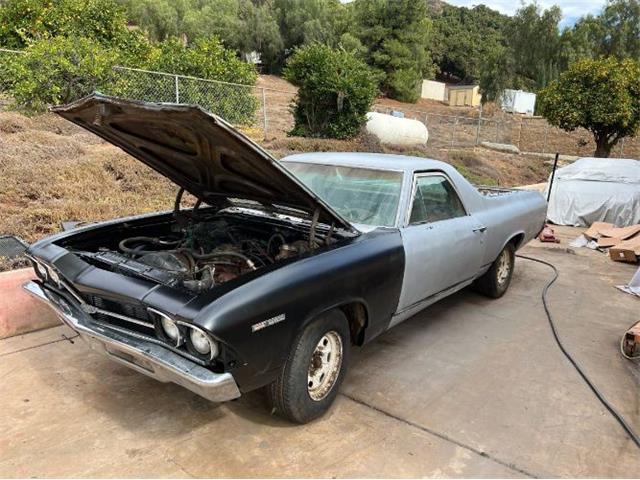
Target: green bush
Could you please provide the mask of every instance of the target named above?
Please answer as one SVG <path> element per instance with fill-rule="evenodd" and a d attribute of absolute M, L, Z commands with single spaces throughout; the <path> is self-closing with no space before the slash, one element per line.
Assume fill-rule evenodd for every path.
<path fill-rule="evenodd" d="M 73 36 L 90 38 L 106 46 L 112 47 L 118 45 L 127 32 L 124 8 L 115 0 L 7 0 L 0 8 L 0 45 L 5 47 L 21 49 L 26 47 L 32 42 L 47 38 L 59 36 Z"/>
<path fill-rule="evenodd" d="M 34 42 L 7 67 L 12 80 L 7 92 L 12 96 L 19 107 L 34 112 L 42 111 L 52 104 L 66 103 L 86 95 L 112 81 L 113 73 L 112 66 L 117 60 L 117 53 L 102 46 L 95 41 L 86 38 L 68 37 L 55 37 Z"/>
<path fill-rule="evenodd" d="M 375 77 L 368 66 L 351 53 L 341 49 L 333 49 L 323 44 L 313 44 L 297 49 L 289 59 L 284 71 L 285 78 L 300 88 L 292 107 L 295 125 L 290 134 L 294 135 L 343 139 L 352 137 L 358 134 L 366 119 L 365 115 L 369 110 L 377 92 Z"/>
<path fill-rule="evenodd" d="M 241 125 L 252 125 L 259 103 L 253 90 L 257 77 L 254 67 L 239 60 L 233 51 L 225 48 L 215 36 L 204 39 L 200 39 L 187 46 L 175 38 L 171 38 L 153 47 L 151 51 L 145 53 L 146 61 L 142 66 L 149 70 L 226 82 L 243 85 L 233 85 L 186 78 L 178 78 L 178 93 L 180 103 L 196 104 L 220 116 L 232 124 Z M 176 102 L 176 88 L 175 77 L 117 69 L 117 82 L 107 87 L 106 93 L 139 100 L 159 102 Z"/>

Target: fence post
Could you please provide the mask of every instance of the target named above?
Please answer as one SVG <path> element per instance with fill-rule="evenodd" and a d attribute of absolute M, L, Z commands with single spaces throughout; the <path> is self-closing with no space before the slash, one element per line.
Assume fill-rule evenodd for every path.
<path fill-rule="evenodd" d="M 452 130 L 451 139 L 451 147 L 455 146 L 454 145 L 455 135 L 456 127 L 458 123 L 458 117 L 455 117 L 453 126 Z"/>
<path fill-rule="evenodd" d="M 620 142 L 620 157 L 623 158 L 624 154 L 624 142 L 625 138 L 623 137 Z"/>
<path fill-rule="evenodd" d="M 495 143 L 499 143 L 499 122 L 500 121 L 496 120 L 496 132 Z"/>
<path fill-rule="evenodd" d="M 262 92 L 263 114 L 263 121 L 264 139 L 267 140 L 267 111 L 266 96 L 266 92 L 265 88 L 262 88 Z"/>
<path fill-rule="evenodd" d="M 475 145 L 479 145 L 480 141 L 480 134 L 482 117 L 481 114 L 482 114 L 482 110 L 480 110 L 480 114 L 478 120 L 476 131 Z"/>
<path fill-rule="evenodd" d="M 180 103 L 179 84 L 179 78 L 176 74 L 174 77 L 175 89 L 175 101 L 176 103 Z"/>
<path fill-rule="evenodd" d="M 542 154 L 546 153 L 547 139 L 548 138 L 549 124 L 547 123 L 545 123 L 545 127 L 543 141 Z"/>
<path fill-rule="evenodd" d="M 425 120 L 424 122 L 428 129 L 428 114 L 425 114 Z"/>
<path fill-rule="evenodd" d="M 525 118 L 521 116 L 520 119 L 520 121 L 518 133 L 517 146 L 519 150 L 520 148 L 522 128 L 524 119 Z"/>

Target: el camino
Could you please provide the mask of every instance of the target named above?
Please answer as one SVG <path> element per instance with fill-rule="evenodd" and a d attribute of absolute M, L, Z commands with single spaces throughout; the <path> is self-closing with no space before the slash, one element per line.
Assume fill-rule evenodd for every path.
<path fill-rule="evenodd" d="M 545 221 L 546 202 L 539 193 L 501 189 L 477 190 L 449 164 L 422 158 L 362 153 L 326 153 L 294 155 L 279 161 L 221 119 L 194 106 L 135 102 L 95 94 L 55 110 L 58 114 L 110 142 L 174 182 L 178 189 L 174 211 L 103 222 L 51 236 L 32 245 L 28 252 L 38 278 L 24 286 L 26 290 L 52 307 L 92 348 L 125 365 L 162 382 L 174 382 L 216 403 L 265 386 L 275 411 L 292 421 L 304 423 L 320 416 L 330 407 L 344 378 L 352 347 L 362 345 L 438 300 L 469 285 L 495 299 L 506 292 L 513 274 L 515 251 L 539 233 Z M 198 203 L 186 209 L 181 199 L 185 191 L 196 197 Z"/>

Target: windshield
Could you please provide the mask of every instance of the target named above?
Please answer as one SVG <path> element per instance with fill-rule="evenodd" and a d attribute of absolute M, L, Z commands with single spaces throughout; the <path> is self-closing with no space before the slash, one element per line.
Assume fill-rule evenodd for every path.
<path fill-rule="evenodd" d="M 375 170 L 363 168 L 291 162 L 282 162 L 286 167 L 312 191 L 326 202 L 349 222 L 373 226 L 394 226 L 401 191 L 402 173 L 393 171 Z"/>

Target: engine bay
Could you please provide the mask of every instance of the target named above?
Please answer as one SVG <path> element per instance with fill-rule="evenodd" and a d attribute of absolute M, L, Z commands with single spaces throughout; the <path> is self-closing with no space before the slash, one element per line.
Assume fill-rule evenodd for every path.
<path fill-rule="evenodd" d="M 161 284 L 198 293 L 206 291 L 237 277 L 289 258 L 298 256 L 322 246 L 335 243 L 340 237 L 331 229 L 319 229 L 313 221 L 311 226 L 295 225 L 227 213 L 186 217 L 181 214 L 163 225 L 150 225 L 146 228 L 122 229 L 106 242 L 98 243 L 94 240 L 89 247 L 86 241 L 72 246 L 74 253 L 93 265 L 120 273 L 149 279 Z"/>

